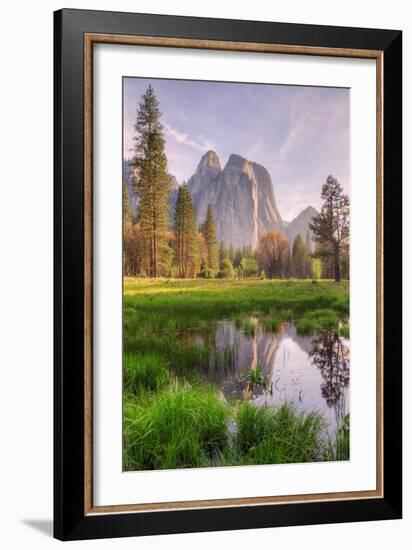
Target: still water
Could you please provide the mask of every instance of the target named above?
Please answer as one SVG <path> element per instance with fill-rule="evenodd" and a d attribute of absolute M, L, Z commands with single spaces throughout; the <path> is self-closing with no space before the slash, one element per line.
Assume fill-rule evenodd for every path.
<path fill-rule="evenodd" d="M 307 412 L 316 411 L 322 414 L 328 424 L 328 432 L 334 432 L 349 411 L 349 381 L 350 375 L 349 340 L 332 331 L 326 331 L 309 337 L 298 335 L 293 324 L 282 324 L 278 332 L 267 332 L 257 318 L 250 317 L 248 330 L 244 329 L 232 320 L 222 320 L 212 324 L 194 335 L 198 345 L 207 346 L 213 350 L 206 363 L 203 361 L 202 378 L 218 385 L 226 399 L 247 399 L 258 405 L 278 406 L 285 402 L 292 403 L 298 411 Z M 250 384 L 251 370 L 260 373 L 260 383 Z"/>

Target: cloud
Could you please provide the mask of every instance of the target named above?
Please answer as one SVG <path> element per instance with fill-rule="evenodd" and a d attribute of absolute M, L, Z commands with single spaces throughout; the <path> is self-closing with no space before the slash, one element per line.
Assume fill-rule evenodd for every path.
<path fill-rule="evenodd" d="M 282 185 L 276 196 L 278 207 L 283 219 L 290 222 L 303 210 L 310 205 L 319 210 L 321 206 L 320 190 L 318 182 L 309 177 L 298 182 L 290 182 L 286 185 Z"/>
<path fill-rule="evenodd" d="M 172 137 L 179 143 L 191 147 L 200 151 L 205 151 L 216 148 L 216 145 L 211 141 L 202 137 L 197 140 L 190 138 L 187 134 L 183 133 L 172 127 L 167 123 L 163 121 L 163 126 L 166 134 Z"/>
<path fill-rule="evenodd" d="M 319 119 L 319 117 L 313 104 L 310 100 L 310 92 L 305 90 L 295 100 L 290 110 L 289 125 L 289 130 L 277 154 L 277 160 L 281 161 L 285 159 L 289 153 L 294 152 L 296 148 L 305 143 L 306 139 L 313 133 Z"/>

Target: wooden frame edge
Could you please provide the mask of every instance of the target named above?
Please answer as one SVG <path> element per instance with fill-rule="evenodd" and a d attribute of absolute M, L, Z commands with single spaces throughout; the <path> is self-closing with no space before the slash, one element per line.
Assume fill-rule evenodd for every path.
<path fill-rule="evenodd" d="M 84 337 L 85 341 L 84 350 L 84 420 L 84 511 L 86 516 L 93 507 L 93 377 L 93 250 L 93 142 L 93 43 L 85 39 L 84 44 L 84 138 L 85 142 L 84 153 L 84 278 Z"/>
<path fill-rule="evenodd" d="M 384 455 L 383 451 L 384 437 L 384 397 L 383 393 L 384 383 L 384 208 L 384 168 L 383 164 L 384 136 L 383 128 L 384 116 L 384 97 L 383 93 L 384 75 L 384 55 L 382 51 L 376 60 L 376 241 L 377 245 L 376 254 L 376 331 L 376 448 L 376 457 L 377 465 L 380 464 L 380 468 L 377 467 L 376 476 L 377 489 L 382 499 L 384 495 Z"/>
<path fill-rule="evenodd" d="M 341 57 L 352 57 L 376 59 L 380 56 L 381 50 L 354 49 L 352 48 L 335 48 L 308 46 L 302 46 L 278 44 L 234 41 L 227 41 L 204 39 L 195 39 L 162 37 L 131 35 L 122 35 L 98 33 L 85 33 L 84 37 L 85 43 L 98 43 L 166 47 L 196 49 L 219 50 L 264 53 L 283 53 L 299 55 L 307 55 Z"/>
<path fill-rule="evenodd" d="M 383 72 L 384 54 L 382 50 L 369 50 L 346 48 L 334 48 L 210 40 L 92 33 L 84 33 L 84 234 L 84 262 L 85 266 L 84 281 L 84 336 L 85 340 L 84 353 L 84 411 L 85 415 L 84 432 L 84 510 L 85 516 L 114 513 L 149 512 L 196 509 L 253 506 L 293 503 L 328 502 L 343 500 L 360 500 L 384 498 L 383 474 L 384 470 L 383 457 L 383 277 L 384 252 L 383 247 Z M 377 254 L 376 261 L 377 273 L 376 308 L 377 331 L 376 346 L 377 355 L 376 386 L 376 489 L 368 491 L 356 491 L 348 492 L 239 498 L 97 506 L 93 505 L 93 352 L 93 218 L 92 214 L 93 178 L 93 43 L 134 45 L 266 53 L 281 53 L 299 55 L 364 58 L 376 60 L 376 222 Z"/>

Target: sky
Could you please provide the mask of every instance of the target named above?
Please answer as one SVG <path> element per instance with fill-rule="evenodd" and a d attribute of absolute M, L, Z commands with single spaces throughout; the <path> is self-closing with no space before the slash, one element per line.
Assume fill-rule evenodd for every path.
<path fill-rule="evenodd" d="M 322 186 L 329 174 L 335 175 L 347 194 L 350 182 L 349 163 L 349 89 L 265 84 L 254 84 L 196 81 L 138 78 L 124 78 L 124 140 L 124 159 L 133 157 L 133 142 L 137 106 L 148 85 L 152 85 L 159 101 L 169 173 L 174 175 L 180 183 L 188 180 L 195 171 L 202 155 L 211 149 L 217 153 L 223 169 L 231 153 L 239 154 L 249 160 L 264 165 L 271 175 L 277 204 L 283 220 L 290 221 L 302 210 L 310 205 L 318 209 L 321 205 L 320 195 Z"/>

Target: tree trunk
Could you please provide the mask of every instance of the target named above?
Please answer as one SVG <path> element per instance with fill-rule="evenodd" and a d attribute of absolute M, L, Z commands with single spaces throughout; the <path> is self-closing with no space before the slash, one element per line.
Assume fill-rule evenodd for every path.
<path fill-rule="evenodd" d="M 335 256 L 334 264 L 335 270 L 335 282 L 340 282 L 341 278 L 340 271 L 340 257 L 338 252 Z"/>

